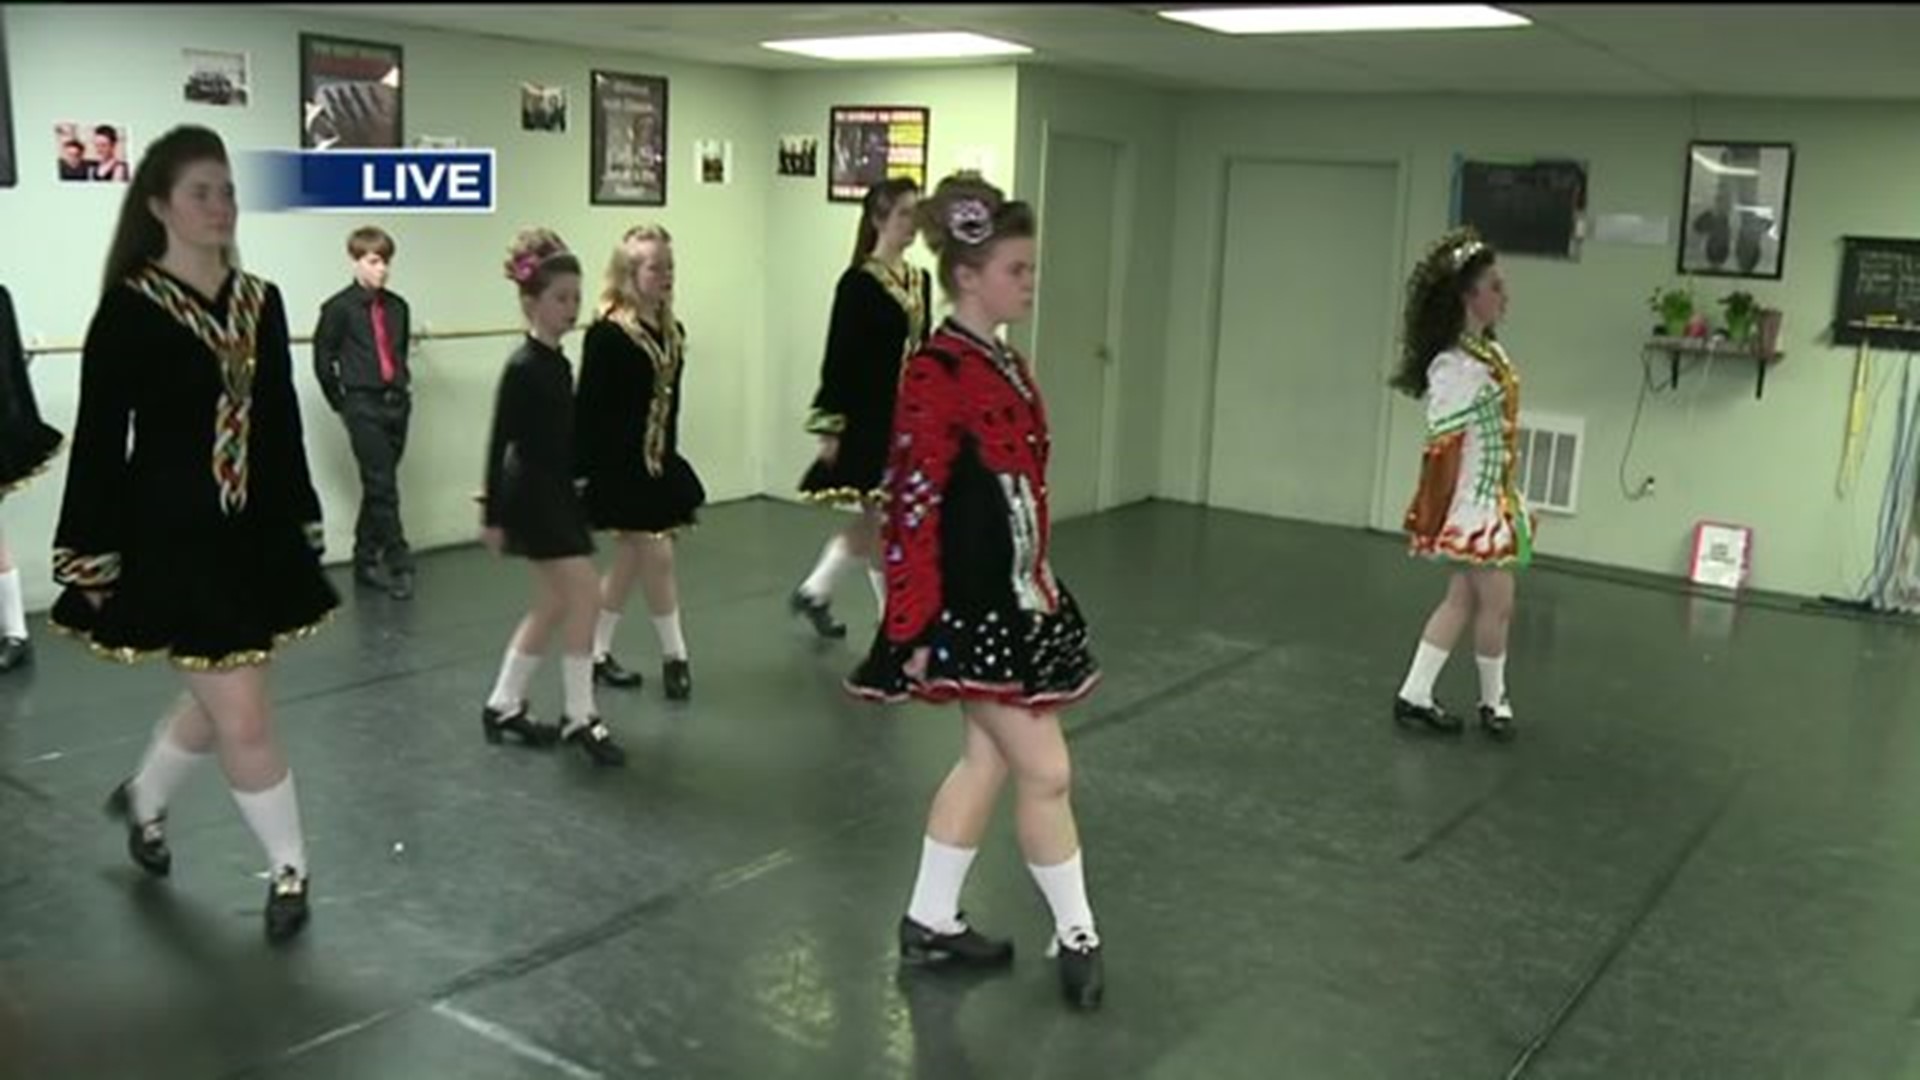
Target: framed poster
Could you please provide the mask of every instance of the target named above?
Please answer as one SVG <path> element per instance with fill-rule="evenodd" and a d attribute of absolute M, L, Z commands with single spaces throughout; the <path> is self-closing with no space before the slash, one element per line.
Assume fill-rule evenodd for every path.
<path fill-rule="evenodd" d="M 0 17 L 0 187 L 12 187 L 17 185 L 17 172 L 9 87 L 4 17 Z"/>
<path fill-rule="evenodd" d="M 591 205 L 665 206 L 667 197 L 668 80 L 663 77 L 626 74 L 594 70 L 591 74 L 589 195 Z"/>
<path fill-rule="evenodd" d="M 1742 278 L 1779 279 L 1783 274 L 1794 151 L 1792 144 L 1692 141 L 1688 148 L 1684 212 L 1678 263 L 1679 273 Z"/>
<path fill-rule="evenodd" d="M 894 176 L 912 177 L 924 191 L 927 186 L 929 110 L 923 107 L 897 106 L 837 106 L 830 109 L 829 138 L 828 198 L 830 202 L 860 202 L 870 187 Z"/>
<path fill-rule="evenodd" d="M 54 149 L 58 158 L 57 173 L 60 181 L 129 183 L 132 155 L 130 134 L 126 125 L 109 122 L 87 122 L 65 121 L 54 124 Z"/>
<path fill-rule="evenodd" d="M 1736 590 L 1744 584 L 1751 566 L 1752 530 L 1746 527 L 1713 522 L 1701 522 L 1696 526 L 1690 575 L 1692 583 Z"/>
<path fill-rule="evenodd" d="M 778 175 L 784 177 L 817 177 L 818 140 L 812 136 L 790 135 L 780 138 L 778 165 Z"/>
<path fill-rule="evenodd" d="M 300 37 L 301 147 L 306 149 L 403 148 L 403 55 L 400 46 L 302 33 Z"/>
<path fill-rule="evenodd" d="M 1481 161 L 1455 157 L 1452 226 L 1472 225 L 1499 253 L 1577 260 L 1584 233 L 1588 175 L 1586 163 L 1572 160 L 1539 160 L 1520 162 Z"/>
<path fill-rule="evenodd" d="M 521 130 L 554 133 L 563 133 L 567 130 L 568 102 L 566 87 L 523 82 L 521 86 Z"/>

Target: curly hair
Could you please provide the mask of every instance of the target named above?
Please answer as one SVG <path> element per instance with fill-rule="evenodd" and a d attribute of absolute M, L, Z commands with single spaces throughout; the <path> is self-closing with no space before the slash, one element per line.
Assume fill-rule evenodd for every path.
<path fill-rule="evenodd" d="M 1457 343 L 1465 327 L 1464 298 L 1487 268 L 1494 264 L 1497 255 L 1470 226 L 1445 233 L 1431 248 L 1408 279 L 1400 363 L 1389 385 L 1416 399 L 1424 396 L 1428 387 L 1427 370 L 1436 355 Z"/>
<path fill-rule="evenodd" d="M 989 263 L 994 247 L 1002 240 L 1035 238 L 1038 224 L 1032 207 L 1024 201 L 1008 201 L 1002 191 L 985 180 L 978 172 L 963 170 L 943 178 L 932 194 L 920 201 L 916 207 L 926 245 L 938 256 L 938 277 L 949 298 L 957 293 L 956 269 L 964 265 L 977 271 Z"/>

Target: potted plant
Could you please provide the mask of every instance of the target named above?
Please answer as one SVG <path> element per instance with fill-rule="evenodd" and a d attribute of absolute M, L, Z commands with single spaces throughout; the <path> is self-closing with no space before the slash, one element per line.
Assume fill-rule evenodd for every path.
<path fill-rule="evenodd" d="M 1743 291 L 1736 291 L 1723 298 L 1720 303 L 1725 312 L 1725 325 L 1728 337 L 1733 343 L 1743 345 L 1750 342 L 1757 328 L 1760 310 L 1753 294 Z"/>
<path fill-rule="evenodd" d="M 1650 297 L 1648 303 L 1649 307 L 1661 320 L 1660 332 L 1669 337 L 1681 337 L 1686 335 L 1688 324 L 1694 313 L 1694 299 L 1690 290 L 1676 286 L 1662 290 L 1657 288 Z"/>

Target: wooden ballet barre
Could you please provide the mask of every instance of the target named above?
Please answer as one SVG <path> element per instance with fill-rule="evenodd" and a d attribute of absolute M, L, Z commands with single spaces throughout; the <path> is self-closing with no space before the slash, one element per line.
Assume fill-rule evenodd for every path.
<path fill-rule="evenodd" d="M 413 332 L 412 339 L 417 342 L 444 340 L 473 339 L 518 336 L 526 332 L 524 327 L 501 327 L 452 330 L 433 330 L 422 328 Z M 23 350 L 28 361 L 40 356 L 65 355 L 77 355 L 83 351 L 83 345 L 62 343 L 46 345 L 27 345 Z M 289 338 L 292 345 L 312 345 L 312 335 L 300 334 Z M 577 327 L 568 333 L 576 332 L 581 328 Z"/>

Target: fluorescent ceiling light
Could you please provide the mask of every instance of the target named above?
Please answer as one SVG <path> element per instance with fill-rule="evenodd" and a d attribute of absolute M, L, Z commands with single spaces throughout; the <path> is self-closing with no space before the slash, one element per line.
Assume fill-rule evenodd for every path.
<path fill-rule="evenodd" d="M 848 61 L 942 59 L 1013 55 L 1031 53 L 1030 47 L 968 32 L 927 32 L 762 42 L 763 48 L 822 59 Z"/>
<path fill-rule="evenodd" d="M 1271 34 L 1499 28 L 1530 25 L 1530 19 L 1486 5 L 1475 4 L 1369 5 L 1250 7 L 1160 11 L 1161 17 L 1227 34 Z"/>

